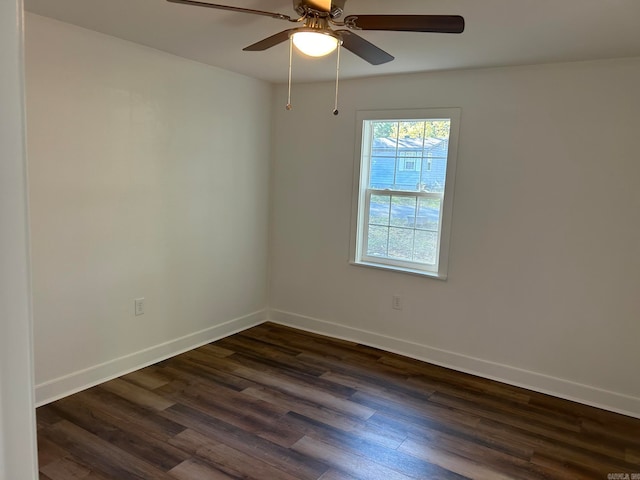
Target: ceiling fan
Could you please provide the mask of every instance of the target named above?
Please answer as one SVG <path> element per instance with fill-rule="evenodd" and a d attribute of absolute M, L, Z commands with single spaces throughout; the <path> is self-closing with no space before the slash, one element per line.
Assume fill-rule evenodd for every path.
<path fill-rule="evenodd" d="M 211 3 L 194 0 L 167 0 L 168 2 L 264 16 L 295 23 L 300 26 L 282 31 L 246 47 L 243 51 L 263 51 L 289 40 L 289 94 L 286 109 L 291 111 L 291 81 L 293 46 L 304 54 L 314 57 L 324 56 L 338 49 L 334 115 L 338 115 L 338 84 L 341 46 L 373 65 L 380 65 L 394 60 L 393 56 L 354 32 L 369 30 L 437 33 L 463 33 L 465 25 L 464 17 L 456 15 L 349 15 L 340 20 L 347 0 L 293 0 L 293 8 L 299 17 L 293 18 L 285 14 Z"/>
<path fill-rule="evenodd" d="M 347 0 L 293 0 L 293 8 L 300 15 L 297 19 L 284 14 L 191 0 L 166 0 L 170 2 L 264 16 L 299 24 L 300 26 L 282 31 L 242 49 L 246 51 L 263 51 L 291 39 L 296 47 L 304 53 L 313 56 L 323 56 L 333 51 L 340 45 L 373 65 L 379 65 L 392 61 L 394 57 L 355 33 L 366 30 L 444 33 L 463 33 L 465 24 L 464 18 L 456 15 L 349 15 L 340 20 Z M 335 30 L 331 26 L 345 28 Z"/>

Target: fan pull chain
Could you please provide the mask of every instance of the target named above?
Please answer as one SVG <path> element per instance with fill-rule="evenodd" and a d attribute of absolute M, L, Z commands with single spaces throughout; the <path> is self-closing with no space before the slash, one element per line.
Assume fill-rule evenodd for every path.
<path fill-rule="evenodd" d="M 336 117 L 339 113 L 338 106 L 339 84 L 340 62 L 340 57 L 341 43 L 343 42 L 339 42 L 337 48 L 337 58 L 336 79 L 335 100 L 333 113 Z"/>
<path fill-rule="evenodd" d="M 290 43 L 289 54 L 289 61 L 288 84 L 288 100 L 286 106 L 286 110 L 288 111 L 292 110 L 291 97 L 292 74 L 292 69 L 293 47 L 293 38 L 294 37 L 290 36 L 289 43 Z"/>

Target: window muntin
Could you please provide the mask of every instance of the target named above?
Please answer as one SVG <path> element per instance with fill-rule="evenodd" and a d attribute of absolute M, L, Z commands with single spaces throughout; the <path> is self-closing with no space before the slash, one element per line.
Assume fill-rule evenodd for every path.
<path fill-rule="evenodd" d="M 357 264 L 385 267 L 446 278 L 446 267 L 450 206 L 449 196 L 452 192 L 459 111 L 454 109 L 413 112 L 416 117 L 404 116 L 398 113 L 386 116 L 390 112 L 360 112 L 359 125 L 362 141 L 358 155 L 357 216 L 352 254 L 352 261 Z"/>

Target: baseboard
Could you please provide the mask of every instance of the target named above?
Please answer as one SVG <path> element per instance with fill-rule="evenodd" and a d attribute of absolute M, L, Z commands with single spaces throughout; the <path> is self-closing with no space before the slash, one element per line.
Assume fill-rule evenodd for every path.
<path fill-rule="evenodd" d="M 80 391 L 171 357 L 233 334 L 262 323 L 267 320 L 267 310 L 262 310 L 223 323 L 149 348 L 144 349 L 122 357 L 39 384 L 35 388 L 36 406 L 41 406 Z"/>
<path fill-rule="evenodd" d="M 640 418 L 640 398 L 630 396 L 578 383 L 477 358 L 416 343 L 293 313 L 276 310 L 269 310 L 269 320 L 275 323 L 362 344 L 448 368 L 535 391 L 633 417 Z"/>

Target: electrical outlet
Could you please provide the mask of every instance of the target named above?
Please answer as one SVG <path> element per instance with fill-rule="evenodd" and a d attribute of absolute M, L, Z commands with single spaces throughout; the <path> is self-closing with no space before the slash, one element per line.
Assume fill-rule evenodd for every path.
<path fill-rule="evenodd" d="M 396 310 L 402 310 L 402 300 L 400 296 L 398 295 L 394 295 L 392 299 L 392 308 Z"/>
<path fill-rule="evenodd" d="M 144 298 L 139 298 L 134 300 L 135 304 L 135 314 L 136 316 L 143 315 L 144 313 Z"/>

